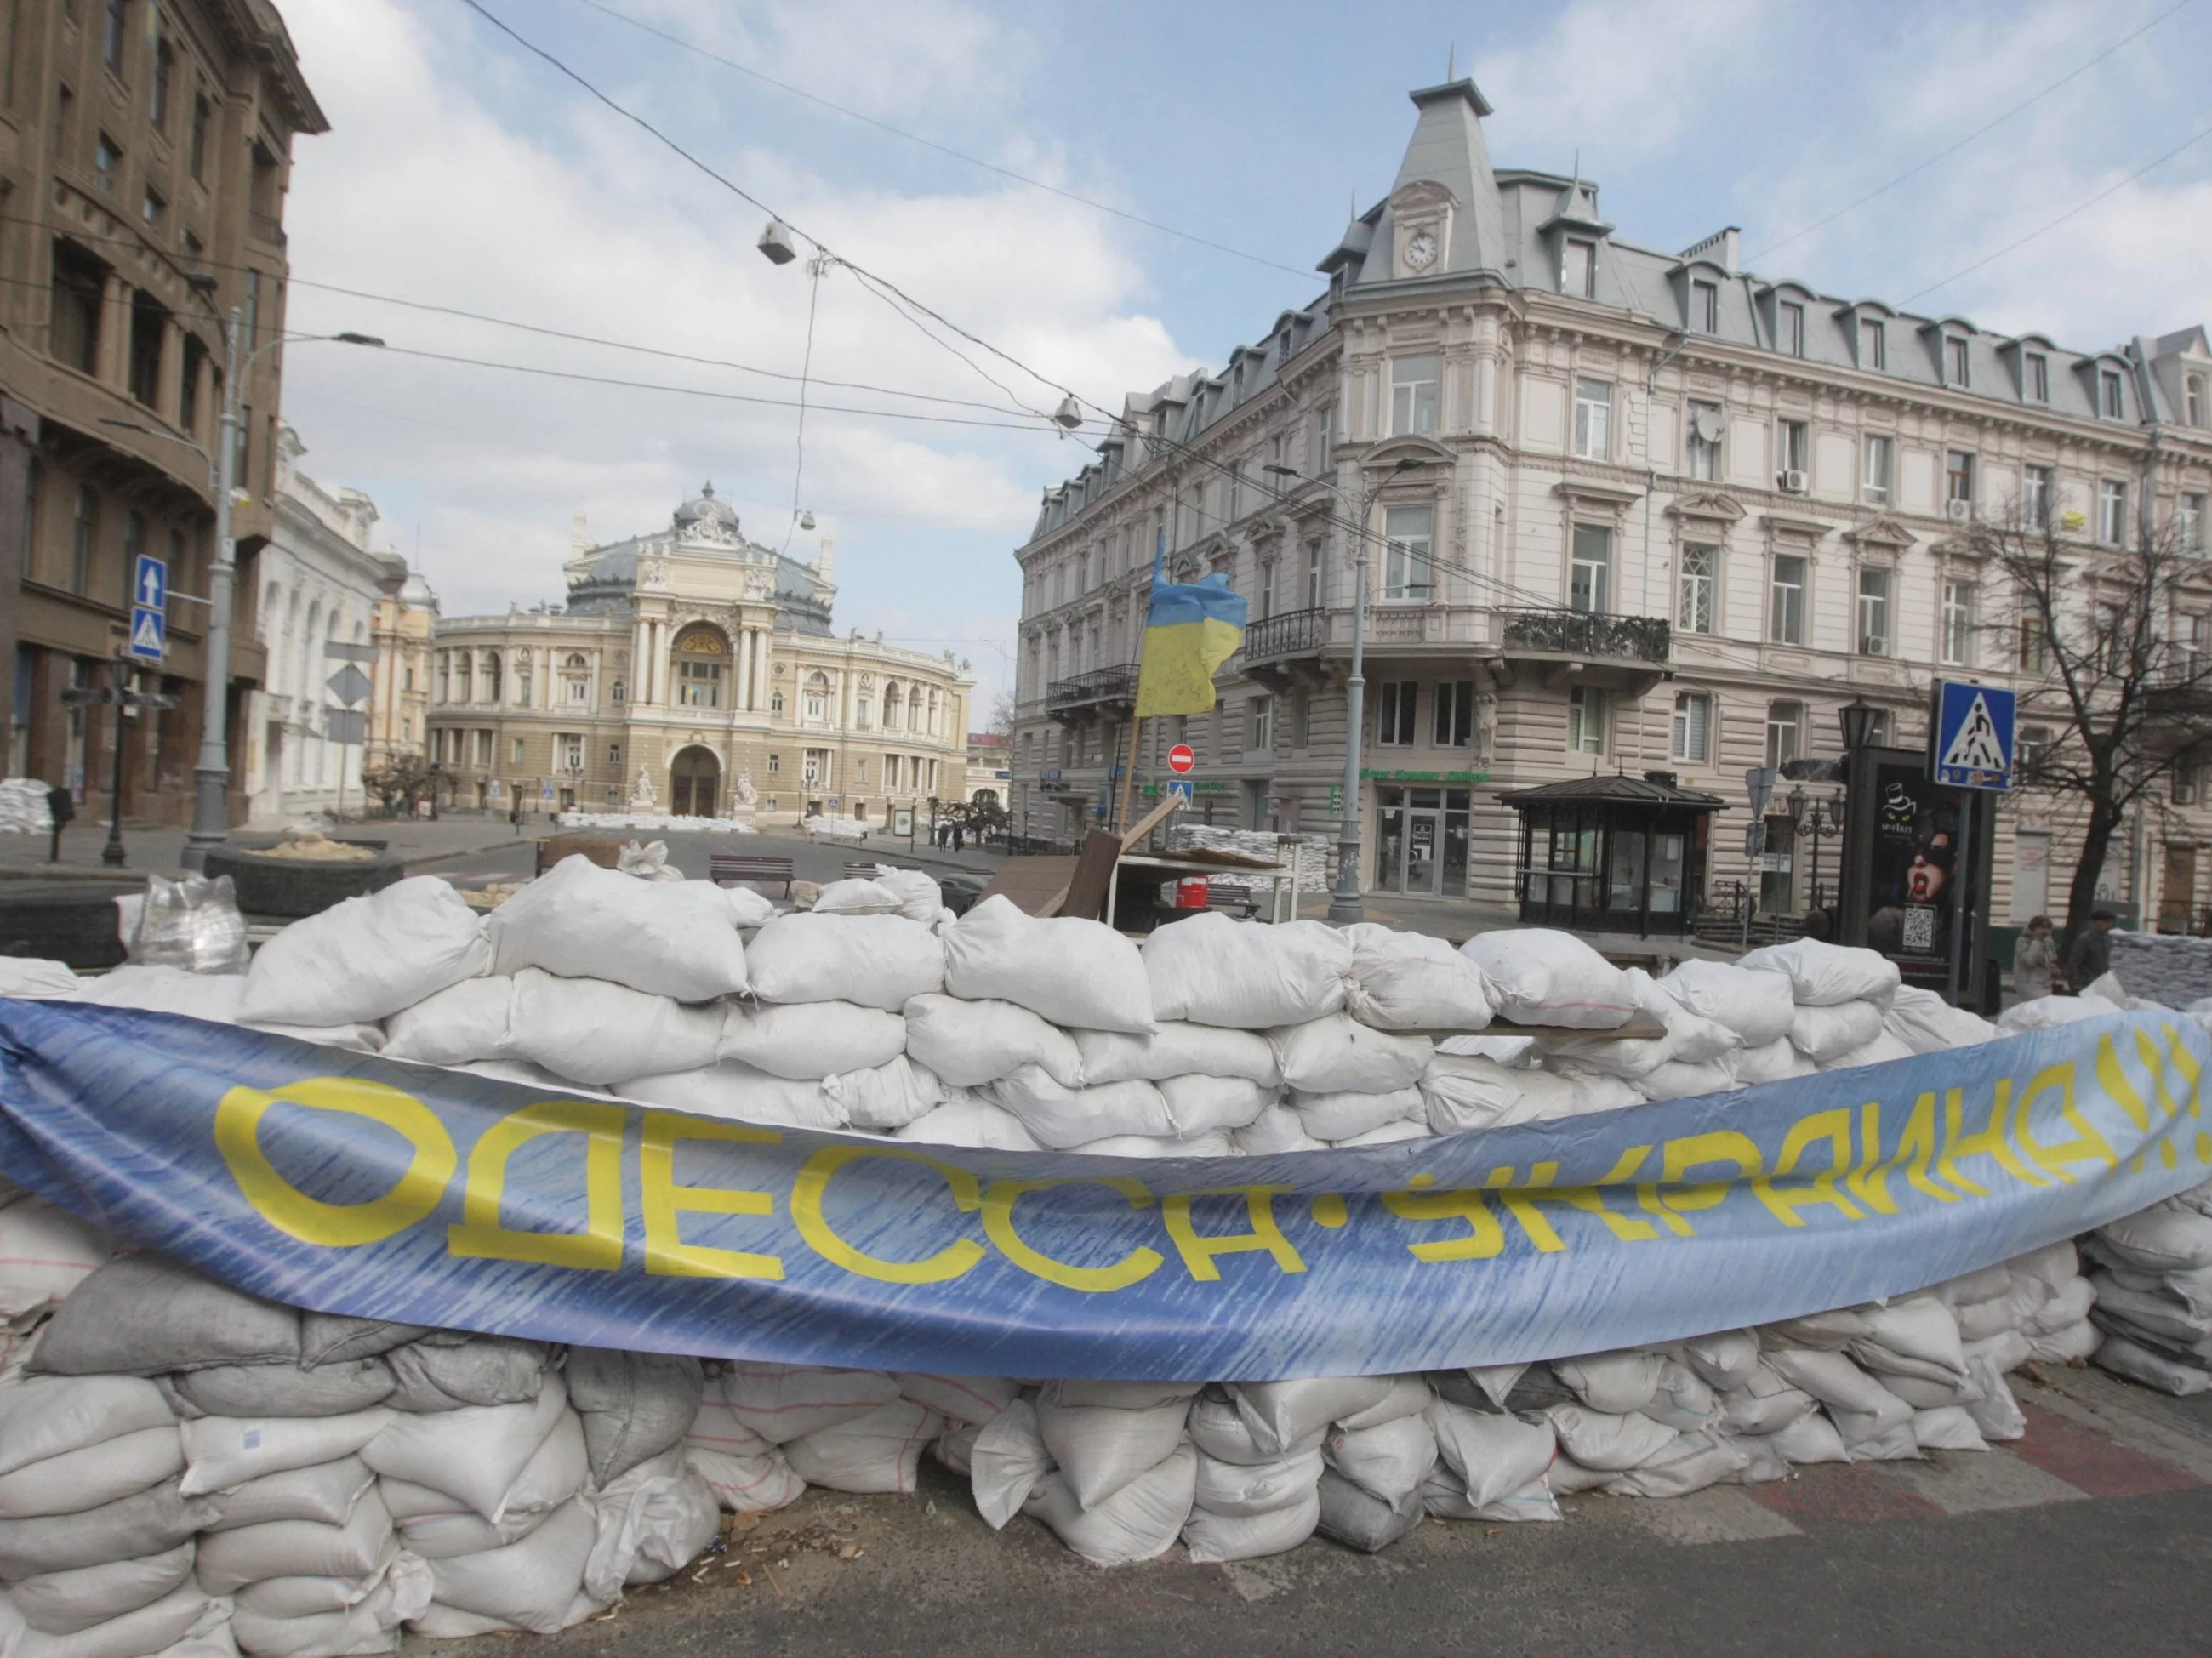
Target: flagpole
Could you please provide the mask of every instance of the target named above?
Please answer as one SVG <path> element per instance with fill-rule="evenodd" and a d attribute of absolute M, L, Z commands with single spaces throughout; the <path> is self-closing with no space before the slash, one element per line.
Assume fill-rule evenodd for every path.
<path fill-rule="evenodd" d="M 1147 602 L 1142 624 L 1137 631 L 1139 654 L 1138 685 L 1133 696 L 1130 733 L 1117 828 L 1125 830 L 1131 821 L 1130 807 L 1144 716 L 1137 711 L 1143 701 L 1143 673 L 1144 644 L 1150 630 L 1152 598 L 1160 584 L 1164 564 L 1165 530 L 1156 530 L 1154 561 L 1146 594 Z"/>
<path fill-rule="evenodd" d="M 1116 828 L 1125 831 L 1131 822 L 1131 799 L 1143 720 L 1134 714 L 1133 706 L 1130 736 Z"/>

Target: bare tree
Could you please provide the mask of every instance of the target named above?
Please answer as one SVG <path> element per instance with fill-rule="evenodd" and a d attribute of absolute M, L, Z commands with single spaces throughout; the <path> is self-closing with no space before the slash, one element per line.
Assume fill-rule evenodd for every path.
<path fill-rule="evenodd" d="M 1011 691 L 1002 690 L 994 696 L 990 705 L 985 731 L 1011 739 L 1017 720 L 1015 697 Z"/>
<path fill-rule="evenodd" d="M 2051 738 L 2019 758 L 2022 782 L 2076 801 L 2087 813 L 2068 897 L 2064 935 L 2069 941 L 2087 925 L 2112 843 L 2133 808 L 2174 793 L 2177 780 L 2193 791 L 2196 769 L 2212 752 L 2212 567 L 2183 546 L 2173 525 L 2145 537 L 2136 549 L 2085 546 L 2042 525 L 2015 520 L 1970 531 L 1967 546 L 2008 590 L 2015 611 L 2010 628 L 1990 630 L 2008 638 L 2021 681 L 2020 722 L 2050 728 Z"/>

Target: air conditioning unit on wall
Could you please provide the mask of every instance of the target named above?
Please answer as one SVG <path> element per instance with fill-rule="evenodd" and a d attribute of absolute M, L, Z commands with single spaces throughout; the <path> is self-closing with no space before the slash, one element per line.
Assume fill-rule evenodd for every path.
<path fill-rule="evenodd" d="M 1973 515 L 1972 502 L 1966 501 L 1954 500 L 1947 502 L 1947 513 L 1950 520 L 1955 523 L 1966 523 L 1972 521 Z"/>
<path fill-rule="evenodd" d="M 1779 488 L 1784 492 L 1795 494 L 1806 494 L 1808 486 L 1807 475 L 1803 471 L 1792 469 L 1782 471 L 1778 476 Z"/>

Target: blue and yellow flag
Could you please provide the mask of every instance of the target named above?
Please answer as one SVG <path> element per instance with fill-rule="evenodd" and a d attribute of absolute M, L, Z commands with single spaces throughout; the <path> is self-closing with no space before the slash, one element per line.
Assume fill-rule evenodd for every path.
<path fill-rule="evenodd" d="M 1206 712 L 1217 706 L 1212 675 L 1238 649 L 1248 616 L 1248 602 L 1235 593 L 1225 575 L 1216 573 L 1193 585 L 1163 582 L 1164 536 L 1157 548 L 1147 625 L 1144 639 L 1135 711 L 1137 717 Z"/>

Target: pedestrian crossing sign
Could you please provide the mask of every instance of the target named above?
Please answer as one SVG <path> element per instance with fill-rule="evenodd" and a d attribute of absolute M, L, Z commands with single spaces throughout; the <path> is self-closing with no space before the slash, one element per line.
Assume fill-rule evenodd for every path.
<path fill-rule="evenodd" d="M 2013 691 L 1960 682 L 1938 681 L 1930 724 L 1930 775 L 1940 786 L 2008 792 L 2013 787 L 2016 701 Z"/>
<path fill-rule="evenodd" d="M 166 629 L 164 612 L 143 605 L 133 606 L 127 653 L 132 659 L 154 663 L 162 662 L 166 653 Z"/>

